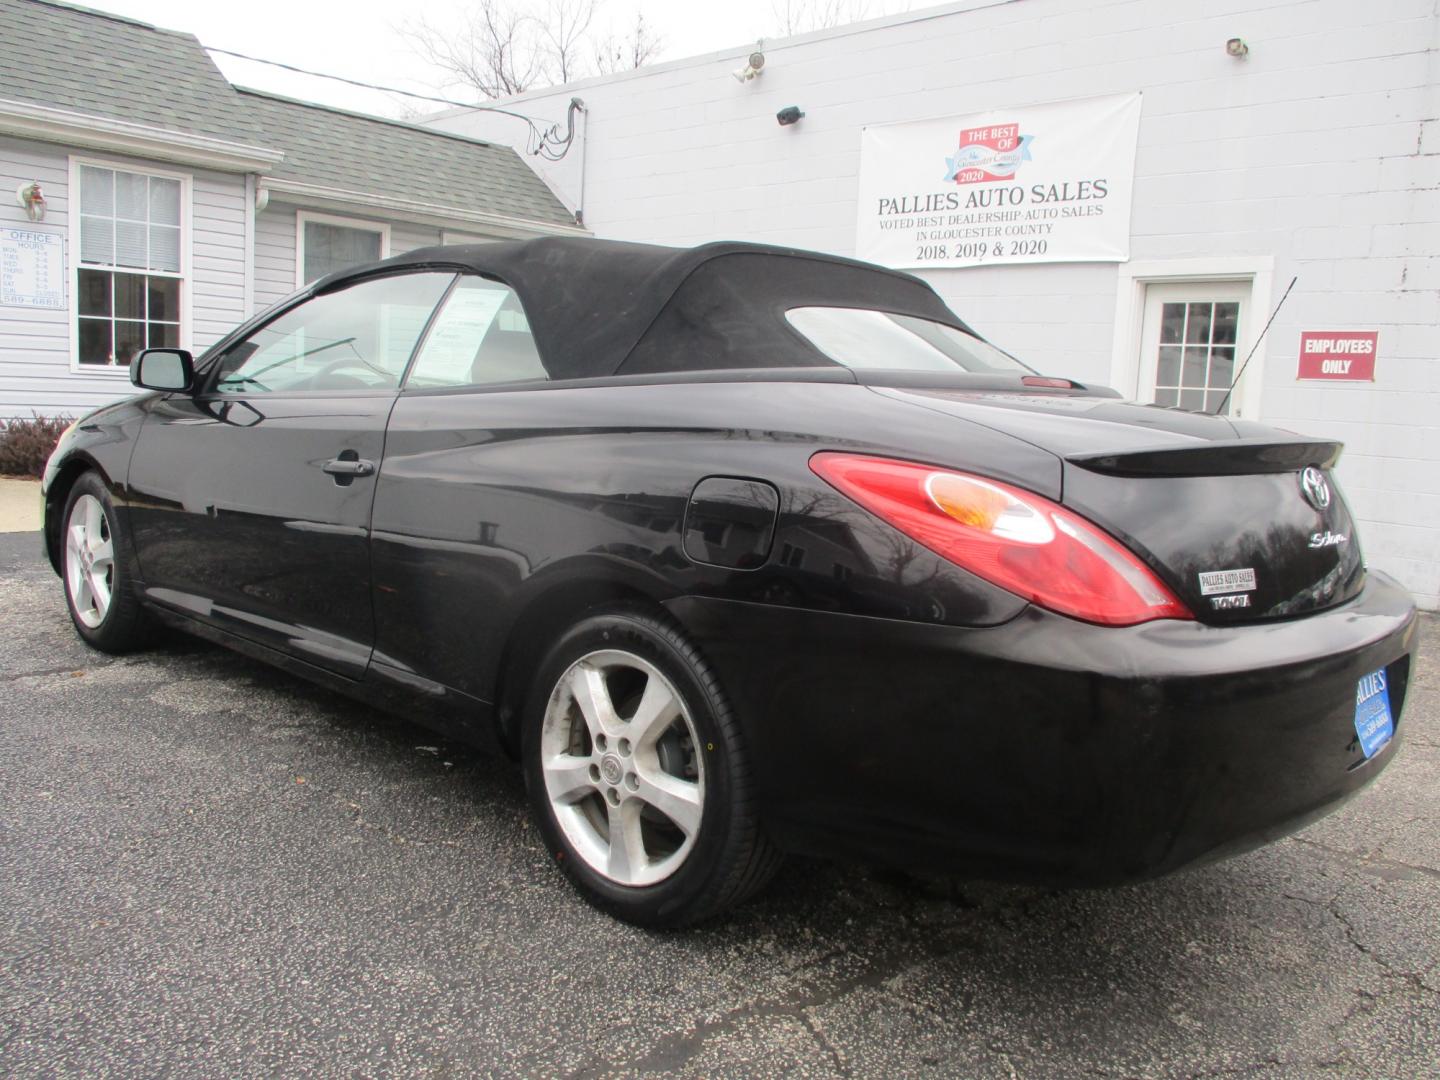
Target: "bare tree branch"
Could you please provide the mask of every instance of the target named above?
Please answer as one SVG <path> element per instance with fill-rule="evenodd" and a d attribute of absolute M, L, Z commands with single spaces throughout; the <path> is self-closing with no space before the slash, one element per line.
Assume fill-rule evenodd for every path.
<path fill-rule="evenodd" d="M 547 54 L 549 82 L 565 83 L 583 75 L 585 39 L 596 14 L 601 0 L 548 0 L 545 16 L 539 23 L 539 36 Z"/>
<path fill-rule="evenodd" d="M 451 29 L 436 27 L 422 18 L 405 32 L 421 56 L 447 74 L 455 82 L 463 83 L 488 98 L 511 96 L 530 88 L 543 78 L 545 65 L 536 41 L 535 18 L 498 0 L 478 0 L 459 27 Z"/>
<path fill-rule="evenodd" d="M 418 55 L 444 73 L 449 84 L 464 84 L 485 98 L 508 97 L 539 87 L 574 81 L 594 73 L 607 74 L 639 67 L 653 60 L 662 42 L 642 13 L 628 32 L 597 39 L 594 24 L 609 0 L 472 0 L 461 22 L 455 26 L 435 25 L 420 17 L 398 29 Z"/>
<path fill-rule="evenodd" d="M 780 36 L 790 36 L 840 26 L 910 8 L 911 2 L 896 3 L 882 2 L 877 11 L 871 0 L 775 0 L 772 10 Z"/>
<path fill-rule="evenodd" d="M 635 24 L 631 31 L 618 37 L 611 35 L 596 45 L 594 56 L 594 67 L 599 74 L 607 75 L 644 66 L 657 54 L 663 43 L 662 38 L 647 24 L 643 13 L 637 13 Z"/>

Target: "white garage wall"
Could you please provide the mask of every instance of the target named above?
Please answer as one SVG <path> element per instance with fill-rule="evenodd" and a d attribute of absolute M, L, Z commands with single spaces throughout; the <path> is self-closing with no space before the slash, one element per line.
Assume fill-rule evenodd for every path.
<path fill-rule="evenodd" d="M 1399 576 L 1428 608 L 1440 601 L 1440 140 L 1440 17 L 1434 0 L 997 0 L 959 4 L 767 44 L 765 74 L 744 86 L 729 76 L 752 46 L 516 98 L 520 111 L 559 122 L 572 95 L 589 106 L 584 221 L 599 236 L 677 244 L 738 237 L 852 254 L 861 126 L 1138 90 L 1144 94 L 1132 229 L 1133 260 L 1269 257 L 1274 262 L 1272 307 L 1294 275 L 1300 279 L 1266 341 L 1262 419 L 1285 428 L 1347 441 L 1340 477 L 1360 520 L 1370 562 Z M 1113 263 L 927 271 L 923 274 L 975 328 L 1046 372 L 1108 383 L 1115 344 L 1117 269 Z M 1299 384 L 1294 378 L 1301 329 L 1375 329 L 1381 336 L 1375 384 Z M 523 147 L 523 127 L 495 114 L 458 112 L 435 118 L 436 126 Z M 580 207 L 581 154 L 555 164 L 529 159 L 570 207 Z M 790 104 L 806 111 L 801 124 L 781 129 L 773 115 Z M 1238 35 L 1252 47 L 1243 61 L 1225 55 L 1225 41 Z"/>

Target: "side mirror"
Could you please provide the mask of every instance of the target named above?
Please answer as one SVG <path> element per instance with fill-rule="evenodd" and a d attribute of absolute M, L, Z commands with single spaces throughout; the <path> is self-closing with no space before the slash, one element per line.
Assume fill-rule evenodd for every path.
<path fill-rule="evenodd" d="M 130 376 L 133 384 L 144 389 L 173 392 L 185 392 L 192 388 L 194 380 L 194 367 L 192 354 L 186 350 L 167 348 L 150 348 L 142 351 L 130 362 Z"/>

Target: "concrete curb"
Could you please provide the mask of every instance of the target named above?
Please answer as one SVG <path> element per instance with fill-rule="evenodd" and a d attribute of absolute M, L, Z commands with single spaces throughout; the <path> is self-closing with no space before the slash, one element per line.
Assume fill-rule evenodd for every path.
<path fill-rule="evenodd" d="M 18 478 L 0 478 L 0 532 L 25 532 L 38 531 L 41 526 L 40 486 L 38 480 Z"/>

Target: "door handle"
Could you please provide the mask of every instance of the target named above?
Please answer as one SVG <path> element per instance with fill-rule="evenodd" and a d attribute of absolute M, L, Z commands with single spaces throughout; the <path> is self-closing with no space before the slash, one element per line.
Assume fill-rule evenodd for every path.
<path fill-rule="evenodd" d="M 374 474 L 376 465 L 372 461 L 360 459 L 350 459 L 342 457 L 327 461 L 321 466 L 323 471 L 338 478 L 345 478 L 366 477 Z"/>

